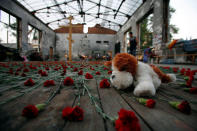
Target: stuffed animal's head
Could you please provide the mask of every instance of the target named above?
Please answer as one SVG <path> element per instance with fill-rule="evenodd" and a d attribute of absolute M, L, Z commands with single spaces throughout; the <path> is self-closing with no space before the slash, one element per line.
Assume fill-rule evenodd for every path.
<path fill-rule="evenodd" d="M 135 76 L 137 69 L 137 59 L 133 56 L 127 53 L 119 53 L 113 58 L 112 63 L 112 74 L 110 80 L 113 86 L 117 88 L 118 89 L 125 89 L 129 87 L 133 82 L 133 76 Z"/>

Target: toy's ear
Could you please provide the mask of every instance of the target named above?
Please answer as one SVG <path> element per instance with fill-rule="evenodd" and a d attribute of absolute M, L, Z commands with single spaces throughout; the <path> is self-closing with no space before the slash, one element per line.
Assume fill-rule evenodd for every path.
<path fill-rule="evenodd" d="M 112 63 L 112 61 L 107 61 L 103 64 L 106 65 L 104 66 L 111 67 Z"/>
<path fill-rule="evenodd" d="M 113 66 L 117 68 L 119 72 L 120 71 L 124 71 L 129 72 L 133 75 L 135 75 L 137 70 L 137 63 L 138 63 L 136 58 L 133 56 L 127 53 L 120 53 L 118 54 L 114 57 L 112 63 L 113 61 Z"/>

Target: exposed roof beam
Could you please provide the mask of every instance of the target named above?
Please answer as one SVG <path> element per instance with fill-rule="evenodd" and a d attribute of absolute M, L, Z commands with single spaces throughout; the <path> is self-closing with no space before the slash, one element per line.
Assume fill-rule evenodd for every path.
<path fill-rule="evenodd" d="M 113 23 L 117 25 L 121 25 L 122 26 L 121 24 L 114 22 L 113 21 L 102 18 L 97 18 L 108 22 L 109 22 Z M 96 18 L 97 17 L 90 14 L 85 14 L 91 16 Z"/>
<path fill-rule="evenodd" d="M 57 6 L 59 10 L 57 11 L 59 12 L 65 17 L 68 17 L 66 15 L 61 13 L 62 12 L 64 11 L 60 8 L 59 4 L 58 6 Z M 58 4 L 59 3 L 55 0 L 52 0 L 56 3 L 54 4 Z"/>
<path fill-rule="evenodd" d="M 64 18 L 59 19 L 46 23 L 47 25 L 55 22 L 60 21 L 64 19 L 68 19 L 66 17 L 62 17 Z M 72 15 L 73 17 L 78 15 L 80 14 L 74 14 L 76 15 Z"/>
<path fill-rule="evenodd" d="M 80 12 L 78 13 L 82 15 L 80 16 L 83 16 L 82 13 L 83 12 L 81 2 L 80 4 L 80 0 L 77 0 L 78 5 Z"/>
<path fill-rule="evenodd" d="M 122 5 L 125 1 L 126 0 L 122 0 L 122 1 L 119 6 L 117 10 L 116 11 L 115 16 L 114 14 L 114 18 L 115 20 L 116 16 L 120 9 Z"/>
<path fill-rule="evenodd" d="M 101 0 L 100 0 L 98 4 L 98 11 L 97 16 L 99 19 L 100 12 L 100 8 Z"/>
<path fill-rule="evenodd" d="M 46 23 L 46 25 L 48 25 L 57 21 L 60 21 L 67 18 L 64 18 L 66 17 L 59 19 Z"/>
<path fill-rule="evenodd" d="M 93 6 L 83 12 L 86 12 L 98 6 L 96 5 L 94 6 Z"/>
<path fill-rule="evenodd" d="M 113 9 L 107 6 L 101 4 L 101 6 L 111 10 L 116 11 L 116 9 Z M 86 1 L 93 3 L 97 5 L 98 3 L 95 2 L 90 0 L 86 0 Z M 123 12 L 119 11 L 121 13 L 125 15 L 129 15 Z"/>
<path fill-rule="evenodd" d="M 79 13 L 67 13 L 65 11 L 61 11 L 63 12 L 49 12 L 52 13 L 50 14 L 55 13 L 53 14 L 58 13 L 56 14 L 60 13 L 65 14 L 65 12 L 66 14 L 75 15 L 79 15 Z M 115 16 L 113 14 L 101 13 L 100 14 L 100 15 L 107 16 Z M 88 15 L 97 15 L 97 13 L 85 13 L 84 16 L 85 14 Z M 49 13 L 45 11 L 46 12 L 37 12 L 37 14 L 42 13 Z M 122 15 L 116 15 L 119 16 L 127 17 L 128 16 Z"/>
<path fill-rule="evenodd" d="M 35 12 L 49 8 L 50 8 L 58 6 L 72 2 L 77 1 L 75 0 L 70 0 L 70 1 L 58 4 L 57 4 L 50 6 L 42 8 L 35 10 L 34 9 L 31 13 Z"/>

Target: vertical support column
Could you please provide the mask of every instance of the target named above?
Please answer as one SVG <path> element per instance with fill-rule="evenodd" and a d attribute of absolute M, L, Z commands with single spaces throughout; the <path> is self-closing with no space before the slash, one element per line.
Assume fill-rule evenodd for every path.
<path fill-rule="evenodd" d="M 163 42 L 166 43 L 169 41 L 169 37 L 168 39 L 169 33 L 169 28 L 168 30 L 169 26 L 169 0 L 163 0 Z"/>
<path fill-rule="evenodd" d="M 153 44 L 155 48 L 156 48 L 155 53 L 160 56 L 164 55 L 164 49 L 167 47 L 165 47 L 168 41 L 168 14 L 169 0 L 158 0 L 154 2 L 154 11 L 153 28 Z"/>
<path fill-rule="evenodd" d="M 20 54 L 22 50 L 22 23 L 20 19 L 17 19 L 17 27 L 18 25 L 17 32 L 17 48 Z"/>
<path fill-rule="evenodd" d="M 22 51 L 24 54 L 26 50 L 27 51 L 29 47 L 28 42 L 28 22 L 23 19 L 22 22 L 22 43 L 21 41 L 22 45 L 21 48 L 22 46 Z"/>

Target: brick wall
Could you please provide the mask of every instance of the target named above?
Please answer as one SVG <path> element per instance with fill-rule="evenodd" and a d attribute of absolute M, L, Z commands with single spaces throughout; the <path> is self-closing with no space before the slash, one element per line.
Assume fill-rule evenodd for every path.
<path fill-rule="evenodd" d="M 113 30 L 106 28 L 102 27 L 98 24 L 96 25 L 94 26 L 96 27 L 89 27 L 88 30 L 88 34 L 116 34 L 117 32 Z M 60 28 L 59 28 L 55 30 L 53 30 L 57 33 L 69 33 L 69 27 L 62 27 Z M 72 29 L 72 33 L 83 33 L 83 29 L 84 27 L 82 24 L 81 27 L 73 27 Z M 80 24 L 76 24 L 78 25 L 73 25 L 76 26 L 80 26 Z"/>
<path fill-rule="evenodd" d="M 72 33 L 83 33 L 83 30 L 84 26 L 79 24 L 76 24 L 72 26 L 80 26 L 78 27 L 72 27 Z M 55 30 L 53 30 L 57 33 L 69 33 L 69 27 L 62 27 L 60 28 L 59 28 Z"/>
<path fill-rule="evenodd" d="M 117 32 L 113 30 L 106 28 L 102 27 L 98 24 L 96 25 L 94 26 L 96 27 L 89 27 L 88 30 L 88 34 L 116 34 Z"/>

